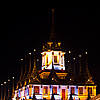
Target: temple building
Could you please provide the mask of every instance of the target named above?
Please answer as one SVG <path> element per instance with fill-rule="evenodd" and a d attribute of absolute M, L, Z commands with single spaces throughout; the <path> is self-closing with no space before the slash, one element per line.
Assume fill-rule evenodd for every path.
<path fill-rule="evenodd" d="M 12 100 L 35 100 L 34 97 L 38 100 L 41 100 L 45 98 L 49 100 L 53 98 L 56 100 L 86 100 L 89 95 L 91 99 L 92 98 L 96 96 L 96 84 L 95 84 L 91 75 L 88 68 L 87 53 L 88 52 L 85 52 L 86 60 L 86 66 L 84 66 L 85 70 L 84 75 L 82 74 L 81 61 L 81 55 L 79 55 L 79 75 L 77 76 L 75 72 L 75 63 L 74 64 L 74 69 L 73 69 L 69 59 L 68 64 L 69 68 L 67 70 L 65 67 L 65 55 L 66 53 L 62 48 L 61 42 L 57 40 L 54 30 L 54 9 L 52 9 L 52 28 L 50 36 L 47 43 L 45 44 L 43 44 L 42 53 L 41 51 L 42 59 L 42 63 L 41 70 L 37 70 L 37 66 L 36 63 L 37 59 L 36 58 L 36 49 L 34 49 L 34 65 L 32 70 L 32 63 L 31 59 L 32 55 L 33 54 L 29 53 L 29 70 L 27 71 L 28 66 L 27 62 L 27 58 L 25 55 L 25 64 L 23 64 L 23 59 L 21 59 L 21 74 L 19 80 L 18 79 L 16 90 L 13 90 Z M 23 65 L 25 65 L 25 72 L 23 72 Z M 69 56 L 71 53 L 71 51 L 69 51 Z M 74 57 L 73 60 L 75 62 L 75 59 Z"/>

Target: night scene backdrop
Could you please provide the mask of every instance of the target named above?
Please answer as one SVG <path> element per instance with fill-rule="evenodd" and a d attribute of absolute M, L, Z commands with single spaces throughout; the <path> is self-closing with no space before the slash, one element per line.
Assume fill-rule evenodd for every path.
<path fill-rule="evenodd" d="M 39 59 L 39 62 L 37 62 L 37 68 L 40 69 L 41 67 L 41 52 L 43 44 L 44 43 L 46 43 L 49 39 L 50 34 L 51 30 L 52 19 L 51 18 L 51 8 L 43 8 L 38 9 L 37 8 L 29 10 L 31 9 L 26 10 L 22 9 L 18 10 L 19 9 L 13 10 L 14 9 L 9 10 L 9 13 L 7 18 L 8 22 L 7 21 L 8 27 L 8 37 L 4 39 L 0 39 L 0 45 L 1 43 L 0 50 L 0 84 L 7 80 L 12 78 L 14 75 L 15 79 L 15 83 L 17 82 L 20 75 L 20 59 L 22 58 L 24 59 L 26 54 L 28 56 L 28 52 L 32 52 L 32 56 L 34 53 L 34 49 L 37 49 L 37 59 Z M 90 72 L 93 77 L 95 84 L 97 84 L 97 94 L 100 93 L 100 9 L 96 8 L 55 8 L 55 32 L 58 40 L 62 42 L 62 46 L 65 51 L 66 49 L 67 54 L 65 56 L 67 57 L 69 49 L 70 50 L 72 51 L 72 57 L 76 57 L 76 74 L 77 74 L 79 70 L 78 55 L 82 54 L 82 68 L 84 71 L 85 67 L 85 60 L 84 62 L 85 56 L 84 58 L 86 50 L 88 53 L 88 63 Z M 67 63 L 66 63 L 66 70 L 67 68 Z M 33 55 L 32 58 L 33 60 Z"/>

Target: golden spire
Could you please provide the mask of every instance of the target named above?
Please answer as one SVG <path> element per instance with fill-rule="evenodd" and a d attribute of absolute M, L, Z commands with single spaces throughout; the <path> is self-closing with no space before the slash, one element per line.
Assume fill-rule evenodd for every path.
<path fill-rule="evenodd" d="M 4 82 L 4 100 L 6 100 L 6 82 Z"/>
<path fill-rule="evenodd" d="M 56 37 L 54 31 L 54 9 L 52 9 L 52 26 L 50 38 L 50 40 L 49 38 L 50 42 L 56 41 Z"/>
<path fill-rule="evenodd" d="M 23 75 L 23 59 L 21 59 L 21 78 Z"/>
<path fill-rule="evenodd" d="M 75 74 L 75 58 L 73 58 L 74 62 L 74 76 Z"/>
<path fill-rule="evenodd" d="M 3 89 L 3 84 L 1 84 L 1 100 L 3 100 L 3 91 L 2 93 Z"/>
<path fill-rule="evenodd" d="M 34 68 L 36 68 L 36 49 L 34 49 Z"/>
<path fill-rule="evenodd" d="M 81 71 L 82 70 L 81 65 L 81 55 L 79 55 L 79 75 L 82 74 Z"/>
<path fill-rule="evenodd" d="M 85 52 L 86 56 L 86 66 L 85 75 L 84 75 L 86 80 L 84 81 L 86 81 L 85 84 L 89 84 L 87 83 L 91 84 L 94 84 L 94 81 L 92 80 L 93 78 L 90 73 L 88 67 L 88 63 L 87 56 L 87 52 Z"/>
<path fill-rule="evenodd" d="M 14 77 L 12 77 L 12 97 L 14 97 Z"/>
<path fill-rule="evenodd" d="M 25 75 L 27 72 L 27 56 L 25 56 Z"/>
<path fill-rule="evenodd" d="M 52 28 L 51 32 L 53 35 L 54 31 L 54 9 L 52 9 Z"/>
<path fill-rule="evenodd" d="M 38 72 L 36 68 L 36 49 L 34 49 L 34 65 L 30 78 L 30 83 L 35 83 L 39 82 L 40 83 Z"/>
<path fill-rule="evenodd" d="M 29 71 L 31 71 L 31 53 L 29 53 Z"/>
<path fill-rule="evenodd" d="M 7 99 L 9 100 L 10 96 L 10 79 L 8 79 L 8 94 Z"/>

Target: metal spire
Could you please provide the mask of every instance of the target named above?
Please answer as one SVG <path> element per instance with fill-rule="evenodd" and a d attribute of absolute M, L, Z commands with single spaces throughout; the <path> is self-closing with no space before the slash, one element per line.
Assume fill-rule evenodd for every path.
<path fill-rule="evenodd" d="M 73 58 L 74 62 L 74 77 L 75 75 L 75 58 Z"/>
<path fill-rule="evenodd" d="M 10 96 L 10 79 L 8 79 L 8 93 L 7 100 L 9 100 Z"/>
<path fill-rule="evenodd" d="M 34 68 L 36 68 L 36 49 L 34 49 Z"/>
<path fill-rule="evenodd" d="M 1 100 L 3 100 L 3 91 L 2 93 L 3 89 L 3 84 L 1 84 Z"/>
<path fill-rule="evenodd" d="M 54 41 L 56 41 L 56 37 L 54 31 L 54 9 L 52 9 L 52 28 L 50 38 L 49 40 L 53 42 Z"/>
<path fill-rule="evenodd" d="M 51 34 L 54 34 L 54 9 L 52 9 L 52 27 Z"/>
<path fill-rule="evenodd" d="M 14 97 L 14 77 L 12 77 L 12 97 Z"/>
<path fill-rule="evenodd" d="M 25 75 L 27 72 L 27 56 L 25 56 Z"/>
<path fill-rule="evenodd" d="M 86 84 L 89 83 L 94 84 L 94 81 L 91 79 L 93 79 L 89 71 L 88 66 L 87 53 L 88 52 L 85 52 L 86 56 L 86 67 L 85 74 Z"/>
<path fill-rule="evenodd" d="M 6 100 L 6 82 L 4 82 L 4 100 Z"/>
<path fill-rule="evenodd" d="M 79 55 L 79 75 L 82 74 L 81 62 L 81 55 Z"/>
<path fill-rule="evenodd" d="M 23 59 L 21 59 L 21 78 L 23 75 Z"/>
<path fill-rule="evenodd" d="M 31 71 L 31 53 L 29 53 L 29 71 Z"/>

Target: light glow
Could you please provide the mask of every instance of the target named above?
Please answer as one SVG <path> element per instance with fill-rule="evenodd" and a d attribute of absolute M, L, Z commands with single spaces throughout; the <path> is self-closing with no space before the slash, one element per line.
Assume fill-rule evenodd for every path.
<path fill-rule="evenodd" d="M 0 85 L 3 86 L 3 84 Z"/>
<path fill-rule="evenodd" d="M 23 61 L 23 59 L 20 60 Z"/>
<path fill-rule="evenodd" d="M 6 82 L 3 83 L 6 84 Z"/>
<path fill-rule="evenodd" d="M 87 55 L 87 52 L 84 53 Z"/>
<path fill-rule="evenodd" d="M 36 49 L 33 50 L 36 51 Z"/>
<path fill-rule="evenodd" d="M 81 55 L 78 56 L 81 57 Z"/>
<path fill-rule="evenodd" d="M 31 55 L 31 53 L 28 54 Z"/>
<path fill-rule="evenodd" d="M 75 58 L 72 59 L 75 60 Z"/>
<path fill-rule="evenodd" d="M 11 78 L 14 79 L 14 77 Z"/>
<path fill-rule="evenodd" d="M 71 52 L 72 51 L 69 51 L 69 55 Z"/>

